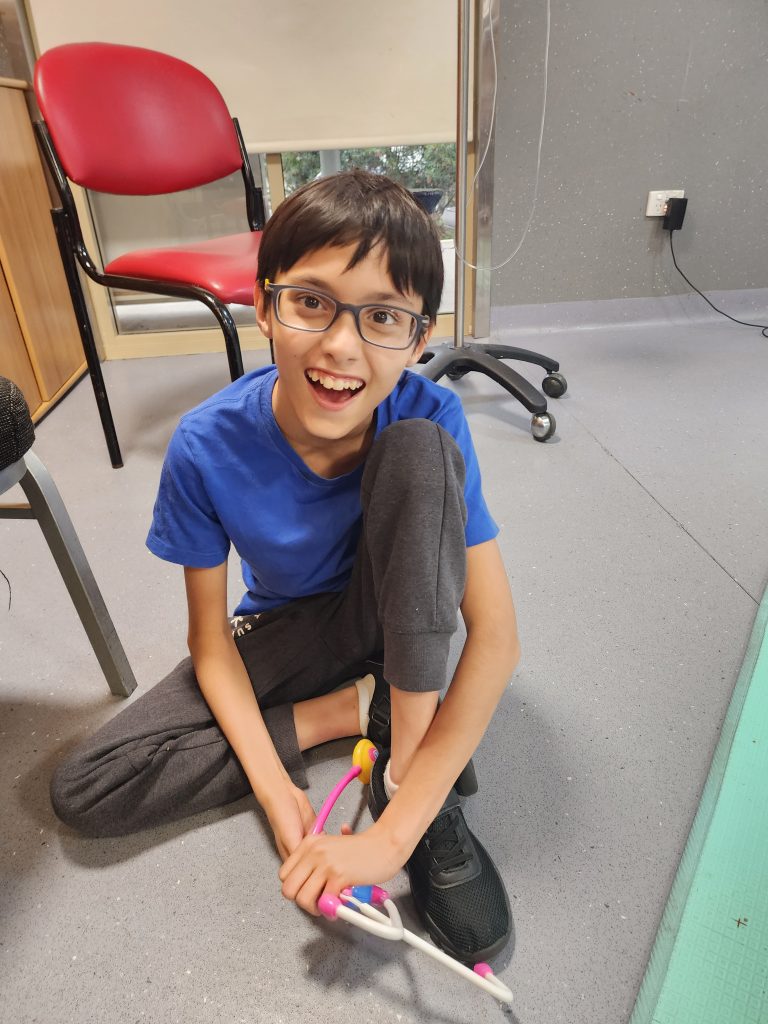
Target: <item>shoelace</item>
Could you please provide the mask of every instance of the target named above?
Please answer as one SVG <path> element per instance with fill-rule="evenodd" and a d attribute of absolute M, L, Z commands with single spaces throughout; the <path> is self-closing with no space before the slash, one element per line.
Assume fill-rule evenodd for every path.
<path fill-rule="evenodd" d="M 461 827 L 460 815 L 455 811 L 448 810 L 437 818 L 427 831 L 425 838 L 434 862 L 430 867 L 430 874 L 463 868 L 475 854 L 467 830 Z"/>

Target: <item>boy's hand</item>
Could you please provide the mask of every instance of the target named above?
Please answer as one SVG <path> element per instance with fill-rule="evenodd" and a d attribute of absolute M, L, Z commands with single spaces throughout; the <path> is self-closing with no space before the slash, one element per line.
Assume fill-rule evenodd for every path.
<path fill-rule="evenodd" d="M 291 855 L 311 829 L 316 816 L 311 804 L 304 792 L 290 782 L 286 782 L 285 789 L 280 791 L 265 809 L 271 827 L 273 831 L 278 852 L 283 862 Z"/>
<path fill-rule="evenodd" d="M 283 864 L 279 872 L 283 894 L 311 914 L 318 916 L 317 901 L 324 892 L 336 895 L 347 886 L 366 884 L 382 884 L 393 876 L 403 865 L 393 847 L 385 841 L 374 825 L 358 835 L 353 835 L 349 825 L 343 825 L 341 836 L 330 836 L 323 833 L 305 837 Z"/>

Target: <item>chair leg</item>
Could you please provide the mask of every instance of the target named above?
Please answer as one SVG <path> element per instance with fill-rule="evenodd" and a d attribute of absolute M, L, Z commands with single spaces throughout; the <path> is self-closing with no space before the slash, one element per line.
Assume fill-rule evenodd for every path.
<path fill-rule="evenodd" d="M 468 372 L 472 370 L 482 372 L 504 388 L 530 412 L 536 415 L 543 415 L 547 410 L 546 400 L 529 381 L 499 359 L 486 353 L 483 345 L 466 344 L 459 349 L 449 345 L 442 345 L 429 359 L 422 374 L 431 380 L 436 381 L 453 370 Z"/>
<path fill-rule="evenodd" d="M 559 368 L 559 362 L 549 357 L 533 351 L 512 346 L 489 344 L 485 344 L 481 347 L 487 354 L 498 359 L 513 359 L 538 365 L 549 372 L 557 372 Z"/>
<path fill-rule="evenodd" d="M 24 459 L 27 471 L 19 482 L 27 497 L 33 515 L 37 519 L 62 576 L 112 693 L 128 697 L 136 687 L 136 680 L 72 523 L 57 488 L 46 468 L 33 452 L 28 452 Z"/>
<path fill-rule="evenodd" d="M 200 296 L 218 320 L 224 335 L 231 380 L 235 381 L 244 375 L 244 371 L 238 332 L 234 319 L 227 305 L 223 303 L 210 293 L 206 292 L 207 299 Z"/>
<path fill-rule="evenodd" d="M 123 463 L 94 337 L 76 262 L 72 250 L 70 236 L 63 208 L 51 210 L 57 240 L 78 326 L 105 438 L 113 468 L 121 468 Z"/>

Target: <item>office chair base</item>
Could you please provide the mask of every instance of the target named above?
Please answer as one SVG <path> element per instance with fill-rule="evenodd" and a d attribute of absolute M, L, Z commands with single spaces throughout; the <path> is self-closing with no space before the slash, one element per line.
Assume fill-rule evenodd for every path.
<path fill-rule="evenodd" d="M 434 350 L 426 349 L 419 362 L 426 365 L 422 374 L 435 382 L 444 375 L 453 380 L 458 380 L 472 370 L 484 373 L 504 388 L 532 414 L 531 427 L 532 436 L 538 441 L 545 441 L 554 435 L 556 427 L 554 416 L 548 411 L 546 398 L 527 380 L 511 367 L 500 361 L 508 358 L 536 364 L 548 371 L 542 388 L 550 397 L 558 398 L 567 390 L 567 381 L 559 371 L 559 363 L 549 357 L 516 347 L 490 344 L 466 343 L 459 347 L 447 343 Z"/>

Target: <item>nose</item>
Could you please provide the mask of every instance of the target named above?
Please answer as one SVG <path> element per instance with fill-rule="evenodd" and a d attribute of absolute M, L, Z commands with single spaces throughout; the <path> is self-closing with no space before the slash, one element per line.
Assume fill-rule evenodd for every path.
<path fill-rule="evenodd" d="M 338 316 L 330 327 L 321 334 L 324 349 L 330 352 L 338 358 L 354 358 L 359 354 L 364 343 L 358 331 L 355 316 L 351 310 L 346 309 L 340 311 Z"/>

